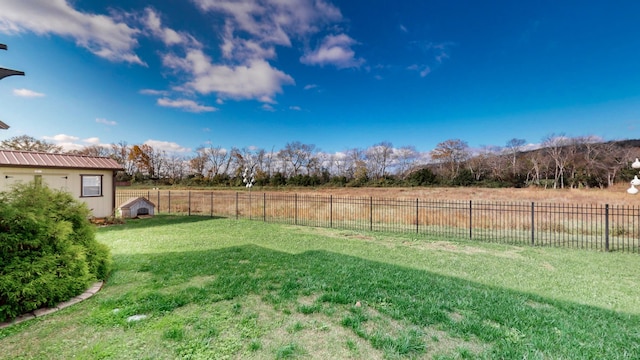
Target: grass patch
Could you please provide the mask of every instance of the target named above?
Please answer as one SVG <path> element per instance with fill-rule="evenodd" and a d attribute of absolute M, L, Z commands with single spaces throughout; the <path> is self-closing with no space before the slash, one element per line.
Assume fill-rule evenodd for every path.
<path fill-rule="evenodd" d="M 120 359 L 235 358 L 273 359 L 316 358 L 394 359 L 399 358 L 455 359 L 532 358 L 582 358 L 633 359 L 640 351 L 640 292 L 637 255 L 540 248 L 523 248 L 501 245 L 418 238 L 409 235 L 342 232 L 337 230 L 306 228 L 256 222 L 190 217 L 161 216 L 98 230 L 98 239 L 112 248 L 114 271 L 102 291 L 87 301 L 45 317 L 0 331 L 0 358 L 116 358 Z M 147 316 L 139 321 L 128 321 L 135 315 Z"/>

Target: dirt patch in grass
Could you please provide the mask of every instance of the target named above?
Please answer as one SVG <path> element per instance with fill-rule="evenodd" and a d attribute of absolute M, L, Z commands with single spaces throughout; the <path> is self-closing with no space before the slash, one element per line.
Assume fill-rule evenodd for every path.
<path fill-rule="evenodd" d="M 542 265 L 542 266 L 545 270 L 554 271 L 557 269 L 554 266 L 547 262 L 544 262 Z"/>
<path fill-rule="evenodd" d="M 257 297 L 250 296 L 246 301 L 249 308 L 256 313 L 258 326 L 264 330 L 263 334 L 253 341 L 259 342 L 259 349 L 248 352 L 246 358 L 275 358 L 279 351 L 285 351 L 289 346 L 304 354 L 303 358 L 322 359 L 383 359 L 383 353 L 375 349 L 365 340 L 357 336 L 350 330 L 342 326 L 333 318 L 321 313 L 303 314 L 295 312 L 289 314 L 274 309 L 273 305 L 264 302 Z M 298 299 L 298 303 L 313 304 L 313 296 Z"/>
<path fill-rule="evenodd" d="M 207 276 L 197 276 L 193 277 L 188 281 L 175 285 L 164 287 L 158 291 L 163 294 L 173 294 L 182 290 L 187 289 L 192 287 L 199 288 L 203 287 L 209 283 L 213 282 L 218 277 L 214 275 L 209 275 Z"/>

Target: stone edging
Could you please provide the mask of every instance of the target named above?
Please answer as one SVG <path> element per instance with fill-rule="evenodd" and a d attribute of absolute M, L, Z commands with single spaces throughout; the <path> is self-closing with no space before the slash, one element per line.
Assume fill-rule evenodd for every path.
<path fill-rule="evenodd" d="M 13 325 L 35 318 L 44 316 L 73 305 L 78 303 L 91 297 L 101 290 L 104 282 L 100 281 L 93 284 L 92 287 L 87 290 L 83 293 L 64 302 L 59 303 L 55 307 L 38 309 L 28 313 L 21 315 L 17 317 L 11 321 L 5 322 L 0 323 L 0 329 L 6 328 Z"/>

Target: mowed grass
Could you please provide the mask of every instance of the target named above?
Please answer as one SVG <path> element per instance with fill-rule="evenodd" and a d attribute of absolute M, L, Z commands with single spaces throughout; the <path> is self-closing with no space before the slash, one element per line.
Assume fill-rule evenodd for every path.
<path fill-rule="evenodd" d="M 0 330 L 0 358 L 21 359 L 352 359 L 637 359 L 640 355 L 640 256 L 627 254 L 477 243 L 394 234 L 370 233 L 211 218 L 158 216 L 98 230 L 98 239 L 112 248 L 115 270 L 98 295 L 62 311 Z M 146 315 L 141 321 L 127 321 L 133 315 Z"/>

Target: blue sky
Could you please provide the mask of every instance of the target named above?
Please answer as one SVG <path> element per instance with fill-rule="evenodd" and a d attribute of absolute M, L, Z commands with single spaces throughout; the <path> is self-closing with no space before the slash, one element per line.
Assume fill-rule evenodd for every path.
<path fill-rule="evenodd" d="M 73 148 L 124 141 L 130 144 L 147 143 L 160 148 L 188 154 L 200 145 L 251 147 L 280 150 L 289 142 L 299 141 L 329 153 L 372 146 L 383 141 L 398 147 L 411 145 L 426 153 L 446 139 L 461 139 L 474 148 L 505 145 L 513 137 L 535 144 L 550 135 L 595 136 L 605 140 L 637 138 L 640 117 L 640 1 L 538 1 L 290 0 L 118 0 L 114 1 L 64 0 L 0 0 L 0 43 L 8 44 L 9 50 L 0 52 L 0 66 L 25 71 L 26 77 L 12 76 L 0 81 L 0 119 L 12 127 L 0 133 L 0 139 L 25 134 Z"/>

